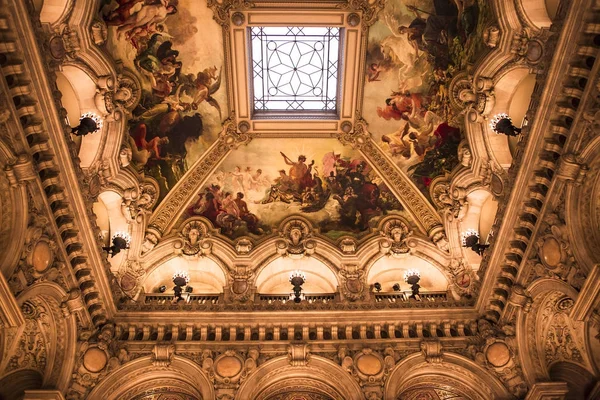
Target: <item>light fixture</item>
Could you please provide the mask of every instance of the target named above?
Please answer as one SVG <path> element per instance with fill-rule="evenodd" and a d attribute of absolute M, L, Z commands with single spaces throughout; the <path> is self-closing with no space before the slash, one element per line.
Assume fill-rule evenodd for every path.
<path fill-rule="evenodd" d="M 172 278 L 173 282 L 176 286 L 185 286 L 189 283 L 190 279 L 188 272 L 181 270 L 179 270 L 174 273 Z"/>
<path fill-rule="evenodd" d="M 289 281 L 293 286 L 294 297 L 293 299 L 295 303 L 299 303 L 303 300 L 303 296 L 301 292 L 302 290 L 302 286 L 306 281 L 306 275 L 302 271 L 298 270 L 293 270 L 290 275 Z"/>
<path fill-rule="evenodd" d="M 185 290 L 186 293 L 192 293 L 193 291 L 193 287 L 189 286 L 187 286 Z"/>
<path fill-rule="evenodd" d="M 395 283 L 392 288 L 395 291 L 400 291 L 401 289 L 401 288 L 399 283 Z"/>
<path fill-rule="evenodd" d="M 409 284 L 414 284 L 411 282 L 415 281 L 418 281 L 420 278 L 420 272 L 416 269 L 409 269 L 404 272 L 404 281 Z"/>
<path fill-rule="evenodd" d="M 183 291 L 183 287 L 189 283 L 190 279 L 189 275 L 186 271 L 180 270 L 173 274 L 172 280 L 175 285 L 174 289 L 174 301 L 175 303 L 183 299 L 182 295 Z"/>
<path fill-rule="evenodd" d="M 381 284 L 379 282 L 375 282 L 373 286 L 376 292 L 381 292 L 382 288 Z"/>
<path fill-rule="evenodd" d="M 158 290 L 159 290 L 159 293 L 165 293 L 167 289 L 166 285 L 161 285 L 163 286 L 160 286 Z"/>
<path fill-rule="evenodd" d="M 94 133 L 102 128 L 102 119 L 94 113 L 89 112 L 82 114 L 78 126 L 71 129 L 71 133 L 77 136 L 84 136 L 90 133 Z"/>
<path fill-rule="evenodd" d="M 103 247 L 103 250 L 107 251 L 107 253 L 111 255 L 111 259 L 122 250 L 129 249 L 131 238 L 129 234 L 125 232 L 118 231 L 113 234 L 111 241 L 112 241 L 112 245 L 108 247 Z"/>
<path fill-rule="evenodd" d="M 412 295 L 408 297 L 417 300 L 421 300 L 419 293 L 420 286 L 418 283 L 420 279 L 420 272 L 416 269 L 410 269 L 404 272 L 404 281 L 411 285 Z"/>
<path fill-rule="evenodd" d="M 461 234 L 462 239 L 462 247 L 469 248 L 482 257 L 484 250 L 488 248 L 490 244 L 483 244 L 479 243 L 480 238 L 479 234 L 476 230 L 472 229 L 468 229 Z"/>
<path fill-rule="evenodd" d="M 509 136 L 516 136 L 521 133 L 521 129 L 513 125 L 510 117 L 505 113 L 500 113 L 495 115 L 492 119 L 490 123 L 490 128 L 498 134 L 503 134 Z"/>

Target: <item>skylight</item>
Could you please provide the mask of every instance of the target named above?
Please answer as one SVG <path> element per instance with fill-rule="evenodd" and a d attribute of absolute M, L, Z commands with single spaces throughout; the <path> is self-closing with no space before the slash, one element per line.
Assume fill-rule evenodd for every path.
<path fill-rule="evenodd" d="M 258 113 L 273 111 L 300 112 L 305 111 L 329 114 L 337 112 L 338 102 L 338 75 L 340 44 L 340 28 L 334 27 L 250 27 L 251 39 L 253 86 L 253 99 L 254 111 Z"/>

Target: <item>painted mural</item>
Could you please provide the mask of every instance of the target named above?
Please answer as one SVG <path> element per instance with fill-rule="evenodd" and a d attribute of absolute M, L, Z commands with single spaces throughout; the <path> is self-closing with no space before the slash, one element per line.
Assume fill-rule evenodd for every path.
<path fill-rule="evenodd" d="M 380 14 L 377 22 L 369 30 L 364 107 L 363 114 L 369 124 L 369 130 L 393 159 L 413 180 L 423 192 L 428 193 L 428 187 L 433 178 L 451 171 L 458 163 L 457 149 L 462 137 L 460 115 L 456 115 L 450 107 L 448 87 L 453 76 L 475 60 L 484 50 L 481 31 L 485 21 L 489 20 L 490 10 L 486 0 L 389 0 Z"/>
<path fill-rule="evenodd" d="M 370 227 L 374 227 L 382 216 L 391 213 L 402 214 L 402 206 L 382 181 L 370 168 L 357 152 L 342 146 L 336 139 L 323 139 L 318 141 L 302 139 L 288 139 L 279 149 L 271 139 L 260 139 L 252 142 L 246 147 L 232 153 L 209 179 L 187 211 L 187 216 L 204 216 L 231 239 L 245 235 L 256 237 L 271 233 L 280 222 L 291 214 L 301 214 L 332 239 L 345 235 L 360 236 L 368 232 Z"/>
<path fill-rule="evenodd" d="M 99 11 L 109 30 L 107 49 L 116 61 L 122 62 L 123 66 L 135 72 L 142 86 L 143 94 L 139 105 L 133 111 L 129 120 L 128 143 L 132 151 L 132 161 L 139 169 L 159 182 L 161 200 L 217 137 L 222 128 L 222 121 L 228 115 L 223 72 L 223 43 L 221 28 L 214 20 L 205 0 L 104 0 Z"/>

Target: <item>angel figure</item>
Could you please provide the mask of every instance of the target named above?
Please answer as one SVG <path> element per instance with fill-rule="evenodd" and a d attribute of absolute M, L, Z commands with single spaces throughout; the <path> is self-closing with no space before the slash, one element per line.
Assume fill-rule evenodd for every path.
<path fill-rule="evenodd" d="M 221 70 L 214 66 L 205 69 L 197 74 L 195 78 L 192 74 L 188 74 L 185 78 L 187 81 L 185 84 L 185 89 L 191 89 L 191 93 L 184 92 L 187 96 L 191 97 L 191 103 L 197 106 L 198 105 L 205 101 L 218 110 L 220 119 L 222 119 L 222 111 L 220 106 L 216 99 L 211 96 L 220 88 L 222 76 Z"/>

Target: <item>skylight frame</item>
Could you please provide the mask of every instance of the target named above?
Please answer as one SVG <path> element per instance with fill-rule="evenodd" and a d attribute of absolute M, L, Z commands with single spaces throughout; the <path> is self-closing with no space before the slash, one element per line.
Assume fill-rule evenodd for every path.
<path fill-rule="evenodd" d="M 306 26 L 299 24 L 288 24 L 273 26 L 248 26 L 249 76 L 249 90 L 253 119 L 339 119 L 340 99 L 342 95 L 344 43 L 345 28 L 340 26 Z M 323 58 L 328 65 L 334 59 L 330 56 L 337 56 L 334 62 L 336 68 L 334 82 L 330 82 L 329 65 L 323 66 L 321 80 L 324 87 L 318 88 L 322 91 L 327 91 L 325 99 L 315 96 L 311 100 L 310 96 L 281 96 L 265 94 L 265 91 L 276 89 L 269 75 L 269 57 L 273 60 L 274 51 L 272 43 L 278 49 L 285 45 L 283 52 L 294 47 L 298 48 L 300 52 L 306 51 L 313 42 L 315 46 L 321 42 L 317 39 L 323 35 L 318 35 L 318 31 L 331 33 L 334 29 L 334 36 L 324 35 L 330 41 L 323 44 L 323 52 L 313 51 L 313 55 Z M 280 107 L 271 109 L 256 107 L 257 102 L 265 101 Z M 261 85 L 257 85 L 256 76 L 258 67 L 262 67 Z M 308 39 L 303 46 L 295 46 L 298 37 L 304 37 Z M 295 69 L 290 74 L 300 76 L 307 75 L 298 68 L 298 74 Z M 259 33 L 259 29 L 264 39 L 259 42 L 253 41 Z M 320 109 L 313 107 L 324 101 L 325 109 Z M 293 66 L 281 66 L 280 71 L 285 71 Z M 256 93 L 258 87 L 262 92 L 260 99 Z M 333 98 L 329 97 L 332 87 L 335 93 Z M 260 48 L 260 57 L 256 57 L 256 52 Z M 294 61 L 291 53 L 287 61 Z M 334 50 L 331 54 L 331 44 L 332 39 Z M 282 53 L 282 58 L 287 58 L 288 54 Z M 332 108 L 326 109 L 331 106 L 331 102 L 335 102 Z M 311 62 L 309 66 L 314 66 L 315 62 Z M 308 109 L 303 107 L 305 104 L 309 106 Z M 262 62 L 260 66 L 255 63 Z M 325 53 L 326 48 L 330 51 Z M 333 83 L 331 88 L 328 84 Z M 281 108 L 286 105 L 286 109 Z"/>

